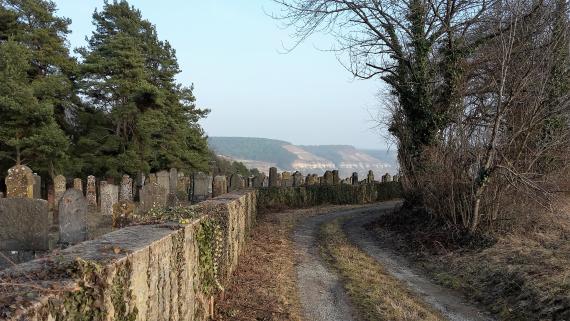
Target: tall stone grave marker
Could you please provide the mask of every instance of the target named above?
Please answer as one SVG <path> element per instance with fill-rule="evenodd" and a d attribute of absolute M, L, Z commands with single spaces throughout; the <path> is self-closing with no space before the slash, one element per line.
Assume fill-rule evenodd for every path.
<path fill-rule="evenodd" d="M 375 181 L 374 174 L 372 170 L 369 170 L 367 177 L 367 183 L 373 183 Z"/>
<path fill-rule="evenodd" d="M 387 182 L 391 182 L 392 180 L 392 176 L 388 173 L 386 173 L 386 174 L 382 176 L 382 182 L 386 183 Z"/>
<path fill-rule="evenodd" d="M 7 189 L 7 198 L 33 198 L 34 184 L 34 178 L 32 170 L 28 167 L 24 165 L 17 165 L 12 167 L 8 170 L 8 174 L 5 180 L 5 182 Z"/>
<path fill-rule="evenodd" d="M 213 185 L 211 176 L 201 172 L 193 174 L 192 185 L 192 197 L 191 199 L 193 203 L 200 202 L 205 200 L 209 198 L 209 191 L 212 185 Z"/>
<path fill-rule="evenodd" d="M 230 182 L 228 190 L 229 192 L 236 191 L 242 188 L 242 183 L 243 177 L 239 174 L 235 173 L 230 176 Z"/>
<path fill-rule="evenodd" d="M 145 213 L 153 209 L 158 209 L 166 207 L 167 203 L 167 196 L 166 189 L 158 183 L 154 182 L 153 183 L 147 184 L 143 186 L 140 192 L 140 207 L 142 212 Z"/>
<path fill-rule="evenodd" d="M 269 172 L 269 187 L 275 187 L 279 186 L 277 169 L 276 167 L 270 167 Z"/>
<path fill-rule="evenodd" d="M 96 180 L 95 176 L 91 175 L 89 175 L 87 179 L 86 192 L 87 203 L 89 208 L 93 210 L 97 210 L 97 197 L 96 184 Z"/>
<path fill-rule="evenodd" d="M 353 172 L 351 177 L 351 181 L 352 185 L 358 185 L 359 183 L 358 174 L 357 172 Z"/>
<path fill-rule="evenodd" d="M 116 185 L 110 184 L 105 181 L 100 181 L 100 197 L 101 215 L 112 215 L 113 211 L 113 205 L 118 202 L 118 189 Z"/>
<path fill-rule="evenodd" d="M 88 204 L 82 192 L 76 189 L 69 189 L 64 194 L 59 203 L 59 225 L 60 243 L 71 244 L 76 244 L 85 241 L 87 238 L 87 216 Z"/>
<path fill-rule="evenodd" d="M 302 186 L 304 183 L 304 178 L 302 174 L 298 171 L 296 171 L 293 175 L 293 186 L 296 187 Z"/>
<path fill-rule="evenodd" d="M 170 175 L 168 171 L 163 170 L 156 173 L 157 181 L 160 186 L 164 187 L 165 190 L 167 194 L 170 193 Z"/>
<path fill-rule="evenodd" d="M 37 251 L 48 250 L 49 246 L 48 237 L 50 222 L 49 223 L 48 206 L 47 200 L 34 199 L 16 198 L 12 199 L 8 198 L 0 198 L 0 250 L 5 251 Z"/>
<path fill-rule="evenodd" d="M 66 190 L 66 178 L 62 175 L 57 175 L 54 179 L 54 204 L 56 208 L 59 208 L 59 202 Z"/>
<path fill-rule="evenodd" d="M 33 191 L 33 198 L 36 199 L 41 199 L 42 197 L 42 183 L 41 176 L 38 175 L 34 173 L 33 176 L 34 180 Z"/>
<path fill-rule="evenodd" d="M 215 176 L 213 181 L 212 196 L 215 197 L 222 195 L 226 193 L 227 193 L 227 181 L 226 176 L 218 175 L 220 176 Z"/>
<path fill-rule="evenodd" d="M 129 201 L 133 201 L 133 181 L 130 177 L 129 175 L 123 175 L 122 178 L 119 191 L 119 201 L 127 200 Z"/>
<path fill-rule="evenodd" d="M 326 171 L 323 176 L 322 184 L 325 185 L 333 185 L 333 175 L 331 171 Z"/>
<path fill-rule="evenodd" d="M 283 172 L 282 173 L 282 187 L 292 187 L 293 185 L 293 179 L 290 172 L 285 171 Z"/>
<path fill-rule="evenodd" d="M 81 178 L 74 178 L 73 183 L 73 188 L 79 190 L 79 191 L 83 191 L 83 187 Z"/>
<path fill-rule="evenodd" d="M 263 187 L 263 184 L 266 177 L 265 173 L 262 172 L 255 176 L 254 177 L 252 182 L 252 186 L 255 188 L 259 188 Z"/>
<path fill-rule="evenodd" d="M 338 185 L 340 181 L 339 172 L 338 170 L 333 170 L 332 173 L 333 185 Z"/>
<path fill-rule="evenodd" d="M 182 172 L 178 173 L 177 192 L 178 199 L 184 201 L 188 201 L 189 199 L 189 192 L 190 186 L 191 180 L 190 182 L 190 177 L 186 176 Z"/>

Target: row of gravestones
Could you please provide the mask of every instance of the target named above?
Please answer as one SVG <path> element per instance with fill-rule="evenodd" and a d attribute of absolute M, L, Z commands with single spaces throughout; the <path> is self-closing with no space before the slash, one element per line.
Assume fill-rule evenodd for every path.
<path fill-rule="evenodd" d="M 278 173 L 276 167 L 270 167 L 269 174 L 268 187 L 296 187 L 306 185 L 327 185 L 350 184 L 354 185 L 375 182 L 374 174 L 372 170 L 369 171 L 366 180 L 359 181 L 357 172 L 354 172 L 350 178 L 340 179 L 338 170 L 326 171 L 323 176 L 320 177 L 315 174 L 311 174 L 304 176 L 298 171 L 292 174 L 289 172 Z M 388 173 L 382 176 L 382 182 L 399 181 L 399 175 L 394 175 L 393 177 Z"/>

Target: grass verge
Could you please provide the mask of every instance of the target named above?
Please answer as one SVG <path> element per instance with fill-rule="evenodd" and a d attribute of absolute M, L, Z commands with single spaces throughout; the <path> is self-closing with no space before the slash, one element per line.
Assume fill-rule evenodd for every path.
<path fill-rule="evenodd" d="M 361 317 L 365 320 L 415 321 L 424 320 L 428 321 L 445 320 L 438 312 L 434 311 L 420 299 L 410 292 L 404 284 L 390 275 L 377 262 L 348 241 L 341 227 L 341 220 L 336 220 L 322 225 L 319 236 L 322 253 L 325 258 L 341 276 L 346 290 Z"/>
<path fill-rule="evenodd" d="M 260 216 L 243 253 L 241 256 L 239 264 L 231 279 L 231 283 L 226 290 L 225 298 L 217 304 L 216 315 L 216 320 L 297 321 L 302 321 L 301 306 L 297 292 L 296 280 L 294 244 L 290 237 L 297 222 L 303 218 L 340 210 L 362 207 L 358 206 L 324 206 L 307 209 L 285 211 L 278 213 L 268 213 Z"/>
<path fill-rule="evenodd" d="M 492 242 L 463 242 L 452 239 L 437 225 L 430 226 L 427 219 L 408 211 L 404 211 L 384 216 L 369 227 L 374 229 L 381 242 L 389 245 L 408 257 L 417 267 L 421 268 L 439 284 L 461 291 L 469 298 L 482 304 L 500 320 L 509 321 L 570 320 L 570 228 L 563 222 L 552 223 L 550 227 L 530 228 L 523 233 L 514 233 L 496 236 Z"/>

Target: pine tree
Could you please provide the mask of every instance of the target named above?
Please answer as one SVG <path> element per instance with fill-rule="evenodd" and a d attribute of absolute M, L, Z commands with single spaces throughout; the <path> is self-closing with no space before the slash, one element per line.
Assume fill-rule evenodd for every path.
<path fill-rule="evenodd" d="M 17 57 L 7 57 L 6 52 L 25 49 L 27 62 L 17 59 L 22 66 L 26 65 L 26 80 L 20 80 L 25 91 L 29 90 L 36 102 L 28 106 L 22 106 L 21 108 L 31 108 L 35 105 L 51 109 L 51 117 L 55 119 L 51 133 L 55 135 L 51 145 L 33 147 L 38 150 L 61 143 L 61 133 L 56 126 L 62 128 L 68 136 L 73 133 L 75 123 L 73 118 L 79 102 L 74 90 L 74 79 L 77 67 L 76 61 L 70 57 L 66 42 L 70 20 L 56 16 L 56 7 L 53 2 L 44 0 L 0 0 L 0 44 L 15 42 L 4 47 L 5 53 L 0 63 L 5 64 L 10 60 Z M 51 169 L 45 173 L 53 175 L 55 171 L 60 172 L 65 166 L 66 170 L 72 162 L 62 163 L 67 157 L 58 153 L 47 152 L 46 154 L 36 153 L 31 160 L 31 155 L 27 155 L 27 161 L 38 163 L 33 169 L 38 172 Z M 6 168 L 11 165 L 9 159 L 0 160 L 0 172 L 4 172 Z M 12 149 L 4 150 L 5 144 L 0 151 L 10 155 Z M 17 43 L 21 49 L 13 49 Z M 6 93 L 6 100 L 11 93 Z M 52 165 L 46 167 L 47 162 Z M 47 159 L 54 156 L 56 159 Z M 31 119 L 30 126 L 34 123 Z"/>
<path fill-rule="evenodd" d="M 56 170 L 56 166 L 65 160 L 69 142 L 63 131 L 59 127 L 55 120 L 53 106 L 49 101 L 39 101 L 35 95 L 35 83 L 29 81 L 29 70 L 35 68 L 30 64 L 31 55 L 28 49 L 14 41 L 10 40 L 0 43 L 0 101 L 0 118 L 2 122 L 0 129 L 0 160 L 18 164 L 27 163 L 36 171 L 45 170 L 53 175 Z"/>
<path fill-rule="evenodd" d="M 175 82 L 175 76 L 180 72 L 174 50 L 168 42 L 159 40 L 154 25 L 143 19 L 141 13 L 123 0 L 110 3 L 106 1 L 102 12 L 95 12 L 93 16 L 96 29 L 89 40 L 88 46 L 79 50 L 83 58 L 81 70 L 81 90 L 88 99 L 90 107 L 82 119 L 98 119 L 97 123 L 85 124 L 86 129 L 78 145 L 83 152 L 82 156 L 88 163 L 87 167 L 99 174 L 114 176 L 125 173 L 147 172 L 172 167 L 188 171 L 196 169 L 205 171 L 208 166 L 207 144 L 203 131 L 196 122 L 208 112 L 196 108 L 191 88 L 186 88 Z"/>

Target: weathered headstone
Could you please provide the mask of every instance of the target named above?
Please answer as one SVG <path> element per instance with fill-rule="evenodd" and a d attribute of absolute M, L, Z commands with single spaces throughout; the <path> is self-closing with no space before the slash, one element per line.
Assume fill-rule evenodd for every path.
<path fill-rule="evenodd" d="M 164 188 L 167 194 L 170 193 L 170 175 L 168 171 L 163 170 L 156 173 L 157 181 L 158 184 Z"/>
<path fill-rule="evenodd" d="M 338 185 L 340 181 L 339 172 L 338 170 L 333 170 L 332 173 L 333 185 Z"/>
<path fill-rule="evenodd" d="M 8 169 L 8 174 L 5 180 L 5 182 L 7 189 L 7 198 L 33 198 L 34 179 L 32 170 L 28 167 L 24 165 L 17 165 Z"/>
<path fill-rule="evenodd" d="M 252 186 L 252 187 L 257 188 L 263 187 L 263 184 L 266 178 L 265 172 L 264 174 L 263 172 L 253 177 Z"/>
<path fill-rule="evenodd" d="M 143 186 L 140 192 L 140 208 L 143 213 L 145 213 L 153 209 L 158 209 L 166 207 L 167 203 L 167 197 L 165 189 L 166 188 L 155 182 Z"/>
<path fill-rule="evenodd" d="M 323 176 L 322 178 L 322 182 L 320 182 L 324 185 L 333 185 L 333 175 L 331 171 L 326 171 Z"/>
<path fill-rule="evenodd" d="M 292 187 L 293 185 L 293 179 L 290 172 L 284 171 L 286 172 L 282 172 L 282 182 L 281 186 L 284 187 Z"/>
<path fill-rule="evenodd" d="M 383 178 L 381 178 L 383 183 L 390 182 L 392 181 L 392 178 L 390 174 L 388 173 L 386 173 L 386 174 L 381 177 Z"/>
<path fill-rule="evenodd" d="M 184 175 L 184 173 L 180 173 L 178 174 L 177 193 L 178 199 L 182 201 L 188 201 L 189 199 L 190 179 L 190 177 Z"/>
<path fill-rule="evenodd" d="M 113 204 L 117 202 L 118 196 L 113 197 L 112 189 L 112 185 L 107 183 L 107 181 L 101 181 L 100 184 L 100 206 L 101 214 L 104 215 L 112 215 L 112 208 Z"/>
<path fill-rule="evenodd" d="M 47 201 L 38 199 L 26 199 L 20 198 L 14 199 L 4 198 L 0 198 L 0 250 L 5 251 L 40 251 L 49 249 L 48 235 L 50 226 Z"/>
<path fill-rule="evenodd" d="M 83 186 L 81 178 L 74 178 L 73 183 L 73 188 L 79 190 L 79 191 L 83 191 Z"/>
<path fill-rule="evenodd" d="M 226 193 L 227 193 L 227 181 L 226 176 L 220 175 L 216 176 L 215 176 L 213 181 L 212 196 L 215 197 L 222 195 Z"/>
<path fill-rule="evenodd" d="M 293 186 L 296 187 L 302 186 L 304 184 L 304 180 L 305 180 L 302 174 L 298 171 L 296 171 L 293 175 Z"/>
<path fill-rule="evenodd" d="M 129 175 L 123 175 L 122 178 L 119 191 L 119 201 L 125 200 L 132 201 L 133 201 L 133 181 L 130 177 Z"/>
<path fill-rule="evenodd" d="M 87 203 L 89 208 L 93 210 L 97 210 L 97 195 L 96 184 L 96 180 L 95 176 L 91 175 L 87 177 L 86 193 Z"/>
<path fill-rule="evenodd" d="M 34 173 L 33 176 L 34 180 L 33 191 L 33 198 L 36 199 L 41 199 L 42 197 L 42 183 L 41 176 L 38 175 Z"/>
<path fill-rule="evenodd" d="M 113 209 L 112 218 L 113 224 L 112 222 L 114 228 L 122 228 L 128 225 L 131 221 L 135 212 L 136 207 L 134 203 L 130 200 L 124 199 L 113 205 Z"/>
<path fill-rule="evenodd" d="M 76 244 L 85 241 L 87 238 L 87 215 L 88 205 L 86 200 L 81 191 L 74 189 L 69 189 L 63 195 L 59 203 L 59 225 L 60 243 L 69 244 Z"/>
<path fill-rule="evenodd" d="M 374 183 L 375 180 L 373 171 L 371 170 L 369 170 L 367 177 L 367 183 Z"/>
<path fill-rule="evenodd" d="M 192 185 L 192 202 L 194 203 L 203 201 L 209 198 L 209 191 L 212 185 L 212 180 L 211 176 L 201 172 L 193 174 Z"/>
<path fill-rule="evenodd" d="M 66 190 L 66 178 L 62 175 L 57 175 L 54 179 L 54 204 L 56 208 L 58 208 L 60 199 L 61 199 Z"/>
<path fill-rule="evenodd" d="M 144 184 L 158 183 L 158 179 L 156 174 L 155 173 L 151 173 L 147 178 L 146 183 Z"/>
<path fill-rule="evenodd" d="M 397 174 L 393 176 L 393 181 L 395 182 L 399 182 L 400 180 L 400 175 Z"/>
<path fill-rule="evenodd" d="M 235 173 L 230 176 L 230 182 L 228 190 L 229 192 L 236 191 L 242 188 L 242 184 L 243 178 L 240 174 Z"/>
<path fill-rule="evenodd" d="M 178 170 L 175 168 L 171 168 L 169 172 L 169 193 L 175 193 L 177 192 L 178 174 Z"/>
<path fill-rule="evenodd" d="M 358 173 L 357 172 L 353 172 L 351 178 L 352 185 L 358 185 L 359 181 L 358 177 Z"/>
<path fill-rule="evenodd" d="M 279 186 L 278 183 L 278 177 L 277 168 L 275 167 L 270 167 L 269 172 L 269 187 L 275 187 Z"/>
<path fill-rule="evenodd" d="M 308 186 L 317 184 L 317 178 L 315 174 L 308 174 L 305 180 L 305 185 L 309 185 Z"/>

